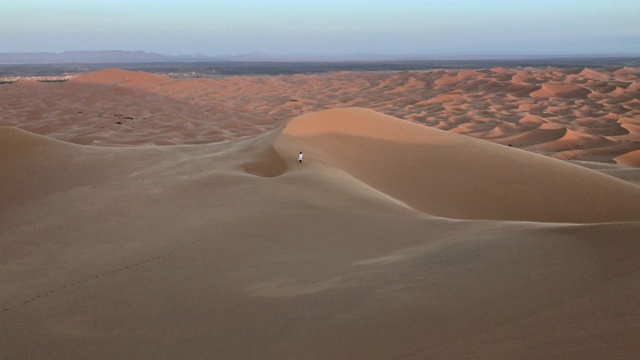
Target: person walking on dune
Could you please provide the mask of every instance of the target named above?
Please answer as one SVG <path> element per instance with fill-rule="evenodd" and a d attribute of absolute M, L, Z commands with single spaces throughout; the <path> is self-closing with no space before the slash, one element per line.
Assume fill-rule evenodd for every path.
<path fill-rule="evenodd" d="M 300 164 L 301 163 L 303 162 L 303 154 L 301 151 L 298 156 L 298 160 Z"/>

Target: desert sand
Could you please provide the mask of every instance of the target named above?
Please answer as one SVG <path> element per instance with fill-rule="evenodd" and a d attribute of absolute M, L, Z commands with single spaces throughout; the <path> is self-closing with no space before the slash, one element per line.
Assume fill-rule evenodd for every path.
<path fill-rule="evenodd" d="M 640 69 L 504 69 L 440 70 L 426 72 L 356 73 L 184 80 L 112 69 L 80 76 L 66 83 L 19 82 L 0 86 L 0 347 L 6 359 L 166 358 L 259 359 L 633 359 L 640 357 L 640 131 Z M 304 151 L 304 164 L 297 163 L 298 151 Z"/>

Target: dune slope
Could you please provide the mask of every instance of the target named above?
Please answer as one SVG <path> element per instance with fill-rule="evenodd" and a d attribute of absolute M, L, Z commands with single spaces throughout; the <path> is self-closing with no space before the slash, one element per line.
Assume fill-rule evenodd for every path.
<path fill-rule="evenodd" d="M 538 155 L 406 122 L 368 110 L 360 109 L 334 109 L 303 116 L 292 121 L 283 131 L 287 146 L 282 152 L 295 153 L 294 147 L 307 151 L 309 160 L 340 167 L 366 184 L 429 214 L 453 218 L 519 220 L 557 222 L 599 222 L 640 220 L 640 189 L 636 186 L 587 169 Z"/>

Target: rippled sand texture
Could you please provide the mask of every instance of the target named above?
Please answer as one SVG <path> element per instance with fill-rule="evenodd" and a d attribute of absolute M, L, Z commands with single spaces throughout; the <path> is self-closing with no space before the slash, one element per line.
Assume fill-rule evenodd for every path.
<path fill-rule="evenodd" d="M 494 68 L 482 70 L 439 70 L 420 72 L 365 73 L 343 72 L 314 75 L 235 77 L 215 79 L 175 80 L 163 76 L 109 69 L 81 76 L 67 83 L 49 84 L 26 82 L 0 86 L 1 125 L 10 125 L 70 142 L 108 146 L 150 144 L 187 144 L 215 142 L 252 136 L 281 126 L 290 119 L 301 114 L 336 107 L 363 107 L 430 126 L 532 151 L 563 159 L 621 163 L 640 166 L 640 69 L 624 68 L 614 70 L 521 68 L 513 69 Z"/>

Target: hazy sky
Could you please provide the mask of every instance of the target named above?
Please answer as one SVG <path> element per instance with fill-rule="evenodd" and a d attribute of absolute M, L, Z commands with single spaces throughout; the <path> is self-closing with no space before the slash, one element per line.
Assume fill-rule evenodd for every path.
<path fill-rule="evenodd" d="M 640 54 L 640 0 L 482 0 L 336 0 L 306 1 L 273 0 L 269 1 L 247 0 L 225 1 L 205 0 L 0 0 L 0 52 L 58 52 L 76 50 L 139 50 L 169 54 L 199 54 L 216 55 L 260 52 L 276 54 L 321 54 L 342 55 L 362 53 L 374 53 L 386 55 L 462 55 L 609 54 Z"/>

